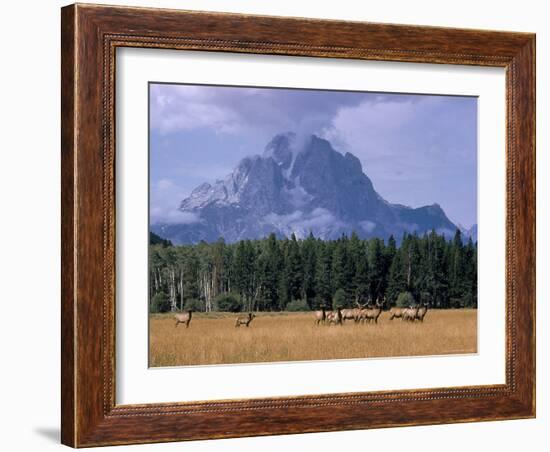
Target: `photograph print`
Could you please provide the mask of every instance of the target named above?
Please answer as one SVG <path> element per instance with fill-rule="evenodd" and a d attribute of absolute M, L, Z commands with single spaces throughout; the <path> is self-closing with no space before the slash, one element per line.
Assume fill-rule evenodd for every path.
<path fill-rule="evenodd" d="M 149 365 L 153 367 L 464 354 L 477 353 L 477 97 L 463 96 L 161 83 L 149 83 Z"/>

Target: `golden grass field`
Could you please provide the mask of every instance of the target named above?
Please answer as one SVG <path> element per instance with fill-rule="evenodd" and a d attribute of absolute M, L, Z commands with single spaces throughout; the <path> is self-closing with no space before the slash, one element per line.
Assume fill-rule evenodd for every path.
<path fill-rule="evenodd" d="M 389 312 L 383 312 L 377 324 L 356 324 L 351 320 L 342 325 L 314 325 L 313 313 L 259 313 L 248 328 L 243 326 L 235 328 L 236 314 L 220 313 L 194 313 L 189 328 L 181 324 L 176 329 L 173 314 L 151 314 L 149 328 L 150 340 L 149 363 L 151 367 L 168 366 L 242 363 L 308 360 L 316 360 L 472 353 L 477 351 L 477 310 L 429 310 L 423 323 L 410 323 L 396 319 L 389 321 Z"/>

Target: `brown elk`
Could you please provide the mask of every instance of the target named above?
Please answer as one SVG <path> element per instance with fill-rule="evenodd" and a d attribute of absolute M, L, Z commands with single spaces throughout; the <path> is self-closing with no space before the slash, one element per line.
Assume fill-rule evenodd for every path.
<path fill-rule="evenodd" d="M 342 311 L 340 307 L 338 307 L 336 311 L 332 311 L 328 313 L 327 314 L 327 320 L 329 324 L 333 323 L 338 325 L 342 325 L 343 324 Z"/>
<path fill-rule="evenodd" d="M 348 320 L 352 320 L 357 321 L 358 309 L 352 308 L 349 309 L 342 309 L 341 311 L 342 317 L 342 321 Z"/>
<path fill-rule="evenodd" d="M 410 308 L 396 307 L 391 307 L 390 312 L 389 310 L 390 315 L 390 319 L 388 320 L 393 320 L 394 318 L 398 318 L 403 319 L 403 315 L 406 310 Z"/>
<path fill-rule="evenodd" d="M 250 324 L 255 317 L 255 315 L 249 312 L 247 316 L 240 316 L 236 318 L 235 327 L 241 327 L 239 326 L 244 325 L 248 328 Z"/>
<path fill-rule="evenodd" d="M 363 323 L 366 319 L 368 311 L 368 308 L 366 307 L 362 307 L 364 308 L 359 308 L 357 309 L 356 322 L 359 323 Z"/>
<path fill-rule="evenodd" d="M 365 310 L 364 316 L 364 320 L 369 322 L 374 321 L 374 323 L 377 323 L 379 317 L 380 317 L 385 301 L 385 297 L 381 304 L 378 299 L 377 299 L 376 303 L 374 307 L 370 307 Z"/>
<path fill-rule="evenodd" d="M 403 321 L 408 321 L 413 322 L 416 320 L 419 309 L 419 306 L 415 307 L 409 306 L 409 307 L 403 310 L 402 317 L 401 317 Z"/>
<path fill-rule="evenodd" d="M 362 323 L 368 321 L 368 314 L 370 309 L 371 311 L 372 307 L 370 297 L 367 303 L 361 305 L 358 303 L 356 303 L 358 306 L 357 318 L 356 321 Z"/>
<path fill-rule="evenodd" d="M 174 316 L 176 320 L 175 328 L 176 327 L 177 327 L 179 323 L 182 323 L 186 325 L 186 328 L 188 328 L 192 318 L 192 310 L 187 310 L 186 312 L 176 313 Z"/>
<path fill-rule="evenodd" d="M 418 308 L 416 313 L 415 320 L 420 320 L 418 321 L 423 322 L 424 318 L 426 315 L 428 311 L 428 303 L 424 303 L 423 305 Z"/>
<path fill-rule="evenodd" d="M 360 304 L 356 299 L 355 303 L 357 307 L 357 308 L 354 309 L 355 317 L 355 322 L 362 322 L 365 320 L 368 309 L 368 306 L 369 302 L 368 302 L 364 304 Z"/>
<path fill-rule="evenodd" d="M 316 325 L 323 324 L 325 323 L 327 318 L 326 307 L 323 303 L 322 305 L 320 305 L 321 310 L 319 310 L 315 311 L 314 315 L 315 317 L 315 321 L 314 321 Z"/>

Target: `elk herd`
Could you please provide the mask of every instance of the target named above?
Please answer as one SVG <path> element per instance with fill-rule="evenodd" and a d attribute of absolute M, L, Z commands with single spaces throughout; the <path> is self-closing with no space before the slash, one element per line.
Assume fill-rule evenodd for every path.
<path fill-rule="evenodd" d="M 361 304 L 356 301 L 356 308 L 343 308 L 338 307 L 334 310 L 327 310 L 325 305 L 321 305 L 320 310 L 314 311 L 314 325 L 342 325 L 347 321 L 352 321 L 359 324 L 373 323 L 377 324 L 380 317 L 383 311 L 386 300 L 385 297 L 381 303 L 378 299 L 374 305 L 369 302 L 365 304 Z M 421 305 L 404 307 L 391 307 L 389 310 L 389 321 L 397 318 L 409 322 L 423 322 L 428 310 L 428 304 L 425 303 Z M 174 314 L 176 328 L 181 323 L 188 328 L 192 318 L 192 310 L 189 310 Z M 251 312 L 246 315 L 235 317 L 235 328 L 243 326 L 248 327 L 256 316 Z"/>
<path fill-rule="evenodd" d="M 332 311 L 327 311 L 325 305 L 321 305 L 319 310 L 315 311 L 314 316 L 314 323 L 317 325 L 329 325 L 334 324 L 339 325 L 343 325 L 345 321 L 352 321 L 355 323 L 377 323 L 384 309 L 385 299 L 381 302 L 377 301 L 373 306 L 370 302 L 362 305 L 356 302 L 356 308 L 337 309 Z M 423 322 L 428 310 L 428 303 L 417 306 L 411 306 L 403 308 L 397 307 L 390 308 L 389 312 L 390 316 L 389 321 L 395 318 L 399 318 L 404 321 L 413 322 L 417 321 Z"/>

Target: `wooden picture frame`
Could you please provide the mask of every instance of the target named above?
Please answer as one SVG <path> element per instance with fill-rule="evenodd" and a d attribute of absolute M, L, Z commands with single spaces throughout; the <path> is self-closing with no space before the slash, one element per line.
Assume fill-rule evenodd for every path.
<path fill-rule="evenodd" d="M 535 417 L 535 34 L 321 20 L 75 4 L 62 8 L 62 369 L 62 443 L 75 447 L 204 439 L 507 419 Z M 506 71 L 506 384 L 499 385 L 408 390 L 200 402 L 181 402 L 141 405 L 116 405 L 115 400 L 115 109 L 115 50 L 119 47 L 137 47 L 356 59 L 503 67 Z"/>

